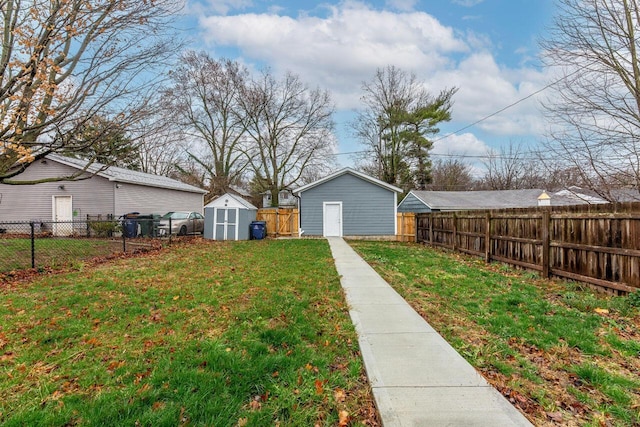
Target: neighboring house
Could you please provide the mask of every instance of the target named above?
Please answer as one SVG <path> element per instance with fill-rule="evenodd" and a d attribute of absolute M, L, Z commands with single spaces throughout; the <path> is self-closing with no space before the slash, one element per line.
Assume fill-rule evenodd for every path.
<path fill-rule="evenodd" d="M 228 193 L 230 193 L 234 195 L 239 196 L 244 199 L 248 201 L 253 197 L 251 193 L 240 187 L 234 185 L 230 185 L 228 191 Z"/>
<path fill-rule="evenodd" d="M 324 178 L 296 189 L 293 194 L 299 197 L 299 222 L 300 234 L 306 236 L 395 236 L 396 230 L 396 216 L 397 194 L 402 193 L 401 189 L 349 168 L 345 168 Z"/>
<path fill-rule="evenodd" d="M 205 219 L 204 238 L 216 240 L 247 240 L 251 237 L 249 229 L 251 222 L 256 220 L 257 212 L 258 208 L 253 205 L 241 197 L 229 192 L 217 198 L 205 206 Z"/>
<path fill-rule="evenodd" d="M 50 221 L 69 221 L 86 219 L 88 215 L 112 215 L 116 218 L 130 212 L 163 214 L 169 211 L 190 211 L 203 212 L 203 199 L 206 191 L 170 178 L 114 167 L 110 167 L 101 171 L 102 165 L 93 163 L 88 169 L 87 180 L 47 182 L 33 185 L 12 185 L 0 184 L 0 221 L 23 221 L 27 220 Z M 19 180 L 35 180 L 47 178 L 69 176 L 82 170 L 86 165 L 86 161 L 55 155 L 49 155 L 44 159 L 37 161 L 14 179 Z"/>
<path fill-rule="evenodd" d="M 518 208 L 527 208 L 541 206 L 561 206 L 585 204 L 599 204 L 608 202 L 598 197 L 578 192 L 577 189 L 569 189 L 556 192 L 547 192 L 541 189 L 525 189 L 521 190 L 464 191 L 425 191 L 411 190 L 398 206 L 398 212 L 412 212 L 419 213 L 437 211 L 449 211 Z"/>
<path fill-rule="evenodd" d="M 291 190 L 287 189 L 279 190 L 278 197 L 278 203 L 277 207 L 284 208 L 295 208 L 297 205 L 297 200 Z M 272 200 L 271 191 L 266 192 L 262 193 L 263 198 L 262 203 L 263 208 L 272 208 Z"/>

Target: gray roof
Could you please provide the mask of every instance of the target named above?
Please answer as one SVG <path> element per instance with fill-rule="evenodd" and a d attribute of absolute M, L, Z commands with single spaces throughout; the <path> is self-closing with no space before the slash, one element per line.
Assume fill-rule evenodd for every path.
<path fill-rule="evenodd" d="M 638 189 L 634 189 L 628 188 L 630 189 L 618 189 L 610 190 L 610 194 L 616 201 L 621 202 L 636 202 L 640 201 L 640 193 Z"/>
<path fill-rule="evenodd" d="M 109 181 L 135 184 L 145 186 L 162 188 L 203 194 L 207 194 L 207 191 L 171 178 L 127 169 L 114 166 L 107 166 L 100 163 L 94 162 L 87 168 L 87 172 L 108 179 Z M 87 164 L 86 160 L 67 157 L 55 154 L 49 154 L 46 159 L 54 161 L 79 170 L 83 170 Z"/>
<path fill-rule="evenodd" d="M 464 191 L 422 191 L 414 190 L 410 192 L 432 210 L 470 210 L 538 207 L 538 198 L 545 192 L 541 189 L 523 189 L 521 190 Z M 560 206 L 584 204 L 607 203 L 603 199 L 569 190 L 562 190 L 555 193 L 548 193 L 550 197 L 552 206 Z"/>
<path fill-rule="evenodd" d="M 367 175 L 363 173 L 350 168 L 344 168 L 323 178 L 298 188 L 293 190 L 293 194 L 298 194 L 307 190 L 315 187 L 333 179 L 346 174 L 350 174 L 360 178 L 371 183 L 379 186 L 391 191 L 402 194 L 403 190 L 399 188 L 375 178 Z"/>

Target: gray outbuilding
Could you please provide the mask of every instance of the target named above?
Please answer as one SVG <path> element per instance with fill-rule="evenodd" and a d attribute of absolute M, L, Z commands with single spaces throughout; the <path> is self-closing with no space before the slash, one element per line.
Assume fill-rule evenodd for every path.
<path fill-rule="evenodd" d="M 99 163 L 88 164 L 87 161 L 54 154 L 50 155 L 33 163 L 25 171 L 14 178 L 17 181 L 34 181 L 75 176 L 77 180 L 68 180 L 45 182 L 33 185 L 12 185 L 0 184 L 0 221 L 26 221 L 30 220 L 68 222 L 86 220 L 88 216 L 117 217 L 130 212 L 163 214 L 170 211 L 191 211 L 202 213 L 204 198 L 207 191 L 170 178 L 113 166 L 107 167 Z M 57 230 L 54 222 L 52 232 L 57 235 L 68 234 L 71 230 L 67 225 Z"/>
<path fill-rule="evenodd" d="M 403 191 L 399 188 L 349 168 L 345 168 L 324 178 L 294 190 L 294 194 L 299 200 L 300 236 L 323 236 L 327 237 L 336 236 L 355 237 L 359 236 L 378 237 L 391 237 L 396 235 L 396 213 L 397 195 Z"/>
<path fill-rule="evenodd" d="M 205 223 L 203 236 L 208 239 L 219 240 L 248 240 L 250 237 L 250 226 L 251 222 L 256 220 L 258 208 L 253 205 L 239 196 L 230 193 L 226 193 L 206 205 L 204 209 Z"/>
<path fill-rule="evenodd" d="M 427 191 L 411 190 L 398 206 L 398 212 L 407 212 L 420 213 L 444 211 L 484 210 L 496 209 L 527 208 L 542 206 L 564 206 L 586 204 L 596 204 L 607 203 L 607 201 L 593 194 L 588 194 L 581 189 L 575 187 L 554 192 L 548 192 L 542 189 L 493 190 L 485 191 Z"/>

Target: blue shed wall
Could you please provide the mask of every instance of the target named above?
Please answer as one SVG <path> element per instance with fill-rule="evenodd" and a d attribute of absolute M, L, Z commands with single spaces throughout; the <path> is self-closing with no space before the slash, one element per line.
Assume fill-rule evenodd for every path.
<path fill-rule="evenodd" d="M 397 211 L 400 212 L 404 212 L 421 213 L 430 212 L 432 210 L 413 194 L 409 193 L 402 201 L 398 206 Z"/>
<path fill-rule="evenodd" d="M 344 174 L 300 193 L 300 224 L 305 236 L 323 236 L 323 202 L 342 202 L 343 236 L 362 236 L 395 235 L 395 208 L 396 198 L 394 192 L 350 174 Z"/>

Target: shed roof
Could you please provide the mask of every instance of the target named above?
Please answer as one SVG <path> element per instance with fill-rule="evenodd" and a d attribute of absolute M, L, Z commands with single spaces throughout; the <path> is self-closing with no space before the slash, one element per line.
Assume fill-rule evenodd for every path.
<path fill-rule="evenodd" d="M 414 190 L 410 192 L 432 210 L 465 210 L 488 209 L 523 208 L 538 206 L 538 198 L 546 192 L 541 189 L 522 189 L 520 190 L 463 191 L 422 191 Z M 552 206 L 558 206 L 607 203 L 603 199 L 590 195 L 584 194 L 573 190 L 563 190 L 549 194 Z"/>
<path fill-rule="evenodd" d="M 226 193 L 218 197 L 206 205 L 205 204 L 205 208 L 210 207 L 234 207 L 243 208 L 251 210 L 257 210 L 259 209 L 246 200 L 239 196 L 237 196 L 231 193 Z"/>
<path fill-rule="evenodd" d="M 107 179 L 114 182 L 128 183 L 140 185 L 195 193 L 206 194 L 207 191 L 171 178 L 127 169 L 114 166 L 108 166 L 95 162 L 87 167 L 87 172 Z M 89 163 L 85 160 L 67 157 L 56 154 L 51 154 L 45 157 L 49 160 L 54 161 L 79 170 L 83 170 Z"/>
<path fill-rule="evenodd" d="M 315 187 L 321 185 L 342 175 L 349 174 L 391 191 L 402 194 L 403 190 L 399 188 L 363 173 L 350 168 L 344 168 L 323 178 L 293 190 L 293 194 L 299 194 Z"/>

